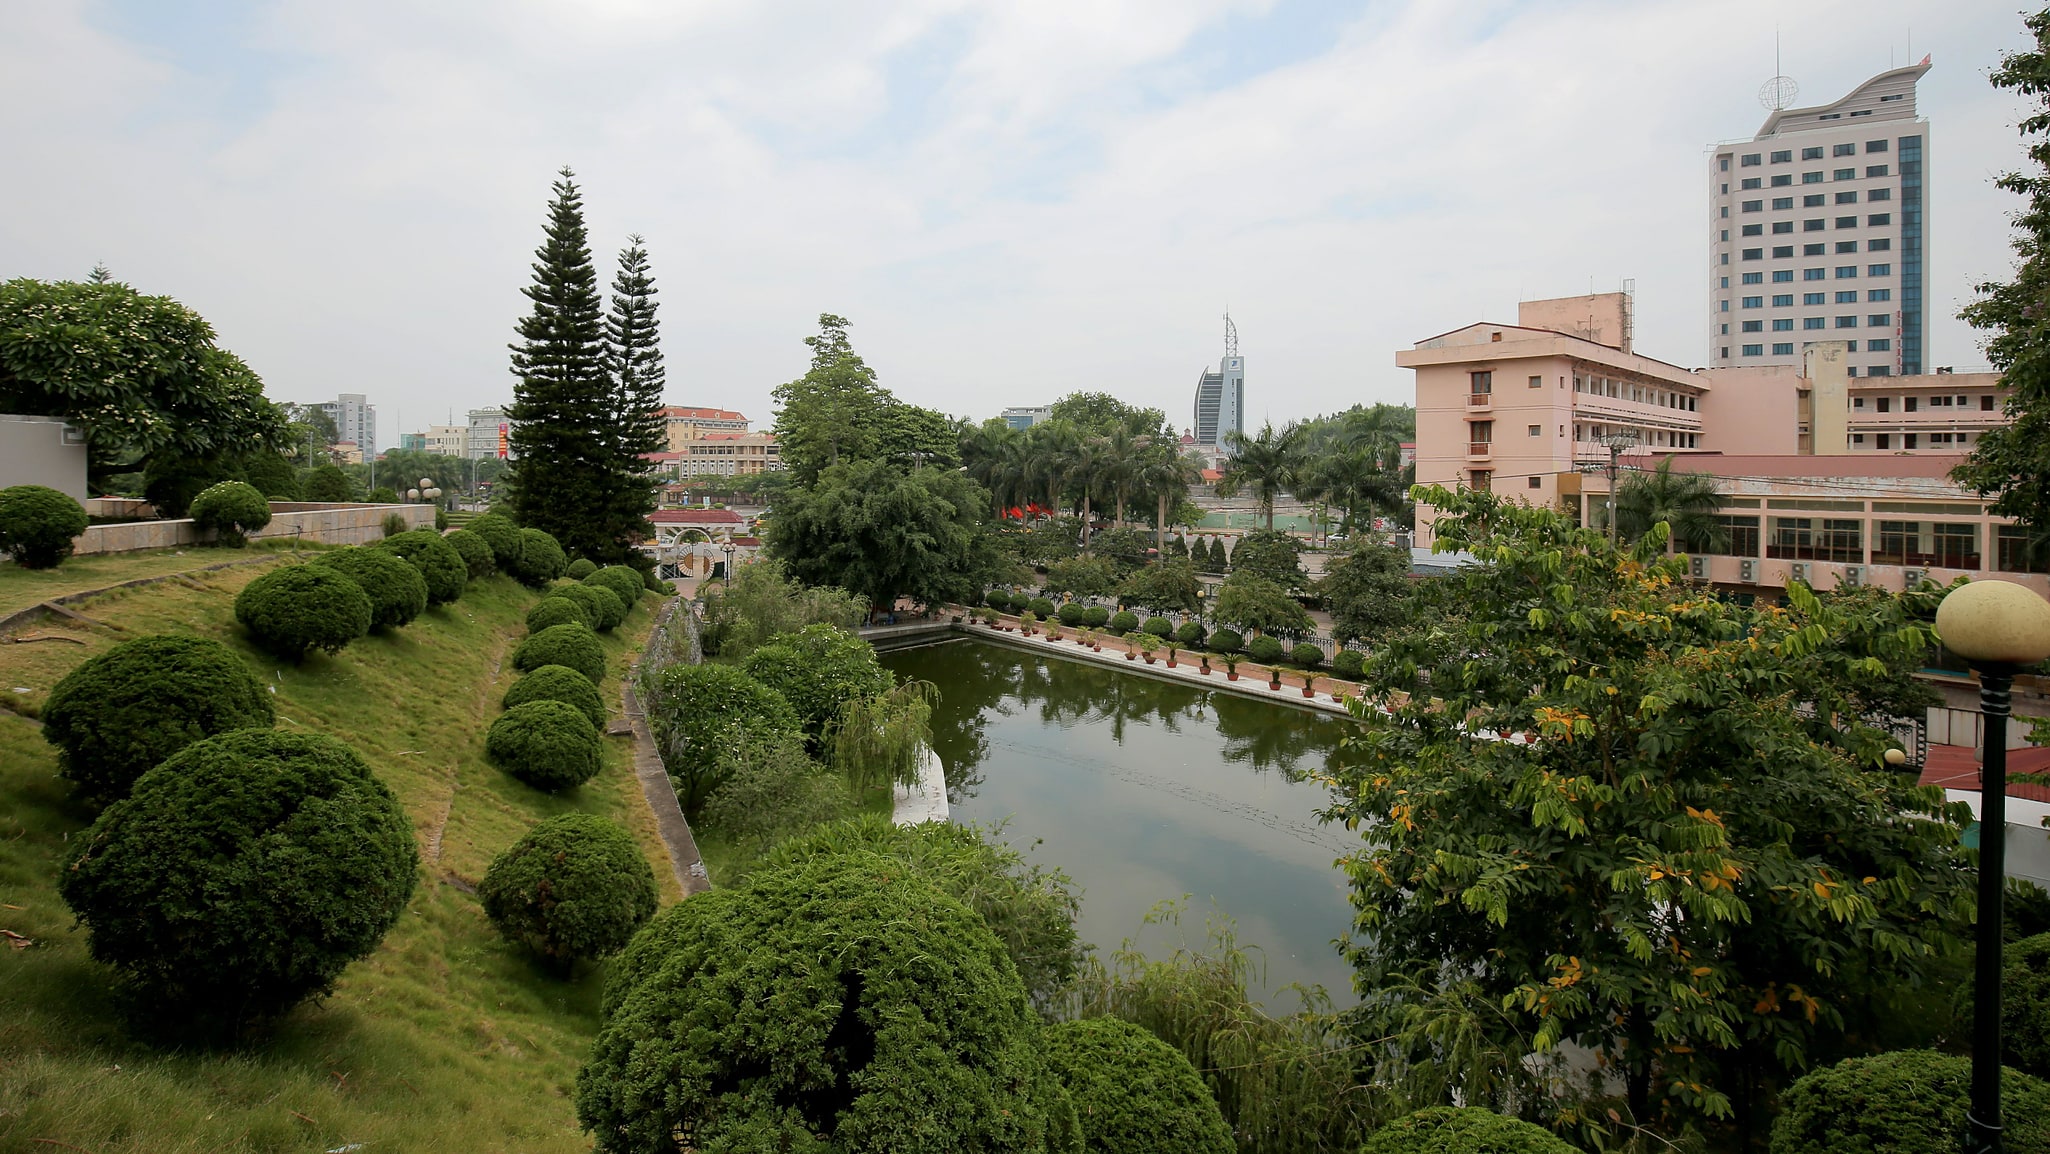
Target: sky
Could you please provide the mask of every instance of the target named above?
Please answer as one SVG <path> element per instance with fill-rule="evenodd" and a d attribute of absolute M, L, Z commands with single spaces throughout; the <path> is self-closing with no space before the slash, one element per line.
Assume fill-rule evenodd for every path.
<path fill-rule="evenodd" d="M 185 301 L 287 402 L 364 392 L 379 409 L 380 441 L 510 399 L 508 353 L 556 170 L 574 168 L 603 282 L 631 232 L 644 236 L 658 282 L 670 402 L 737 409 L 767 427 L 775 385 L 802 375 L 818 313 L 849 317 L 854 346 L 900 399 L 979 419 L 1081 390 L 1103 390 L 1187 424 L 1195 379 L 1221 356 L 1227 308 L 1246 356 L 1248 425 L 1414 397 L 1395 350 L 1476 320 L 1514 321 L 1517 300 L 1636 287 L 1638 351 L 1685 366 L 1705 363 L 1708 343 L 1709 145 L 1754 134 L 1765 116 L 1757 90 L 1777 69 L 1799 82 L 1801 106 L 1835 99 L 1877 72 L 1932 56 L 1917 97 L 1928 131 L 1929 365 L 1984 366 L 1978 336 L 1954 317 L 1978 283 L 2008 276 L 2011 197 L 1990 180 L 2022 164 L 2021 102 L 1986 83 L 2001 55 L 2028 45 L 2016 5 L 1985 0 L 1379 0 L 843 0 L 797 4 L 747 0 L 251 0 L 0 0 L 0 278 L 81 279 L 101 261 L 122 281 Z"/>

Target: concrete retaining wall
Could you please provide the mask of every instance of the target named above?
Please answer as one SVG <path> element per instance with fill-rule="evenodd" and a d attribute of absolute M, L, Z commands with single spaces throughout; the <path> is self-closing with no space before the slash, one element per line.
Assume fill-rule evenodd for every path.
<path fill-rule="evenodd" d="M 383 539 L 383 521 L 394 512 L 404 517 L 411 528 L 433 527 L 435 507 L 421 504 L 313 504 L 297 502 L 272 502 L 273 519 L 265 528 L 250 535 L 251 540 L 297 539 L 337 545 L 365 544 Z M 191 546 L 204 543 L 204 535 L 190 519 L 142 521 L 91 526 L 73 542 L 75 556 Z"/>

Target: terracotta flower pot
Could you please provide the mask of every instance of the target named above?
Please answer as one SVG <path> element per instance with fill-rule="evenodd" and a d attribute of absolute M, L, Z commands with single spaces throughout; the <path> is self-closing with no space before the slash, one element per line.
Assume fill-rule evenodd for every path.
<path fill-rule="evenodd" d="M 1101 648 L 1100 644 L 1092 643 L 1090 646 L 1093 652 L 1101 652 Z"/>
<path fill-rule="evenodd" d="M 1270 679 L 1270 690 L 1278 692 L 1282 689 L 1282 682 L 1277 678 Z"/>
<path fill-rule="evenodd" d="M 1152 655 L 1149 654 L 1145 656 L 1145 662 L 1150 665 L 1154 664 L 1156 660 Z"/>
<path fill-rule="evenodd" d="M 1129 661 L 1136 660 L 1137 656 L 1136 651 L 1128 651 L 1125 654 L 1125 659 Z"/>
<path fill-rule="evenodd" d="M 1239 673 L 1235 670 L 1227 670 L 1227 680 L 1233 682 L 1237 681 L 1239 678 Z"/>
<path fill-rule="evenodd" d="M 1200 665 L 1199 673 L 1204 676 L 1208 676 L 1212 671 L 1208 663 L 1206 658 Z"/>
<path fill-rule="evenodd" d="M 1176 668 L 1177 664 L 1176 660 L 1173 656 L 1169 656 L 1166 661 L 1167 668 Z"/>
<path fill-rule="evenodd" d="M 1314 689 L 1308 685 L 1303 686 L 1303 696 L 1308 699 L 1314 699 L 1315 695 Z"/>

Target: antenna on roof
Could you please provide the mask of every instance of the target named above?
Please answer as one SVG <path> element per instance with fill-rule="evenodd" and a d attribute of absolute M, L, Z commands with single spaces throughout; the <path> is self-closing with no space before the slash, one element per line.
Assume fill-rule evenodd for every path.
<path fill-rule="evenodd" d="M 1235 325 L 1231 319 L 1227 308 L 1223 318 L 1225 329 L 1225 357 L 1234 358 L 1239 355 L 1239 344 L 1238 335 Z"/>
<path fill-rule="evenodd" d="M 1782 72 L 1779 31 L 1775 31 L 1775 75 L 1761 86 L 1758 97 L 1763 106 L 1775 113 L 1791 106 L 1798 95 L 1798 84 Z"/>

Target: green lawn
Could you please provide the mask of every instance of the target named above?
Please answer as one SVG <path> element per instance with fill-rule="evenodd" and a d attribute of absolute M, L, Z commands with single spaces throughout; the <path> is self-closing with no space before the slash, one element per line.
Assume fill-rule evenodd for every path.
<path fill-rule="evenodd" d="M 307 548 L 302 542 L 280 541 L 272 543 L 256 542 L 243 549 L 195 547 L 73 557 L 54 569 L 28 570 L 0 560 L 0 618 L 56 596 L 103 588 L 131 580 L 196 570 L 215 564 L 254 561 Z"/>
<path fill-rule="evenodd" d="M 294 668 L 257 652 L 242 639 L 229 611 L 236 592 L 265 567 L 247 565 L 93 599 L 78 609 L 124 634 L 72 622 L 40 621 L 30 632 L 78 638 L 0 646 L 0 693 L 17 712 L 0 712 L 0 926 L 33 944 L 0 950 L 0 1152 L 72 1149 L 111 1152 L 327 1150 L 360 1142 L 366 1152 L 433 1150 L 587 1151 L 567 1096 L 594 1029 L 602 969 L 559 982 L 496 938 L 469 891 L 494 855 L 538 819 L 575 809 L 623 820 L 647 850 L 667 902 L 680 896 L 620 739 L 607 739 L 607 769 L 580 790 L 554 798 L 528 789 L 483 761 L 482 738 L 513 675 L 508 660 L 535 594 L 502 577 L 474 583 L 460 602 L 430 610 L 410 626 Z M 401 796 L 419 832 L 424 870 L 412 905 L 377 953 L 350 968 L 330 1000 L 301 1008 L 261 1047 L 235 1054 L 154 1051 L 129 1040 L 108 994 L 109 973 L 91 961 L 52 885 L 69 837 L 87 826 L 91 815 L 71 802 L 32 716 L 52 684 L 76 663 L 126 637 L 157 631 L 194 632 L 226 639 L 276 691 L 280 726 L 331 734 L 353 745 Z M 170 553 L 82 559 L 46 576 L 0 566 L 0 604 L 35 602 L 58 584 L 84 589 L 172 568 Z M 627 656 L 651 621 L 651 599 L 607 643 L 615 668 L 603 691 L 614 704 Z M 195 550 L 178 559 L 191 569 L 225 551 Z"/>

